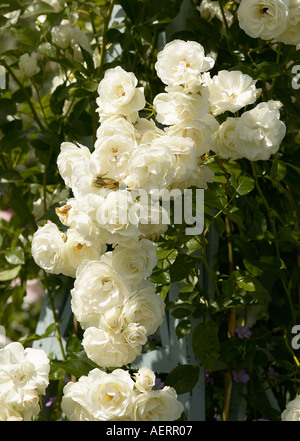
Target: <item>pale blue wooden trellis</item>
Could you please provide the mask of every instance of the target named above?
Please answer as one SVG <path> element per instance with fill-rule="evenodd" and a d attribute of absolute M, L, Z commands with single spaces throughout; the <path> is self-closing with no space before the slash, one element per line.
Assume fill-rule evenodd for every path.
<path fill-rule="evenodd" d="M 159 330 L 163 346 L 158 350 L 149 352 L 138 357 L 132 364 L 133 369 L 137 369 L 142 366 L 146 366 L 159 373 L 168 373 L 178 365 L 195 364 L 200 362 L 194 358 L 192 347 L 192 333 L 199 320 L 194 320 L 191 324 L 191 331 L 189 335 L 178 340 L 175 330 L 179 321 L 167 310 L 164 321 Z M 191 393 L 179 395 L 179 400 L 184 404 L 187 421 L 205 421 L 206 417 L 205 406 L 205 368 L 201 367 L 198 381 Z M 53 298 L 56 312 L 56 318 L 60 323 L 60 330 L 63 345 L 65 349 L 67 333 L 72 317 L 70 293 L 61 293 Z M 229 419 L 235 421 L 244 421 L 246 413 L 246 402 L 243 397 L 247 392 L 247 385 L 234 383 L 232 389 L 231 403 Z M 162 48 L 170 36 L 176 32 L 187 29 L 187 19 L 192 12 L 190 0 L 184 0 L 179 13 L 164 33 L 160 35 L 159 44 Z M 55 321 L 49 298 L 46 293 L 36 329 L 36 335 L 43 335 L 48 327 Z M 55 359 L 62 360 L 61 349 L 57 339 L 53 336 L 33 341 L 33 348 L 43 348 L 48 354 L 52 354 Z M 212 270 L 218 249 L 218 236 L 211 227 L 207 237 L 209 244 L 207 248 L 207 259 L 208 265 Z M 198 271 L 198 282 L 201 287 L 212 300 L 214 296 L 214 288 L 204 268 L 199 264 Z M 124 12 L 120 6 L 114 6 L 111 22 L 121 23 L 124 18 Z M 265 386 L 266 394 L 272 408 L 281 411 L 272 391 L 267 382 Z M 113 60 L 120 54 L 121 46 L 117 44 L 110 47 L 107 56 L 109 60 Z M 176 300 L 180 289 L 180 284 L 174 283 L 170 288 L 168 295 L 168 300 Z M 226 366 L 219 365 L 215 369 L 226 369 Z M 86 139 L 86 145 L 92 144 L 91 139 Z"/>

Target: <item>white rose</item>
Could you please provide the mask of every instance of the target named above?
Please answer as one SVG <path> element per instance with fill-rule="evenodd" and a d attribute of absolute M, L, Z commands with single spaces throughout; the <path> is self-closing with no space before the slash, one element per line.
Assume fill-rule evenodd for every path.
<path fill-rule="evenodd" d="M 133 237 L 138 237 L 139 233 L 138 226 L 139 219 L 138 214 L 135 209 L 135 202 L 133 201 L 129 191 L 123 190 L 109 192 L 105 199 L 99 206 L 96 213 L 96 219 L 100 227 L 107 232 L 107 243 L 116 243 L 119 241 L 126 240 Z"/>
<path fill-rule="evenodd" d="M 58 26 L 54 26 L 51 30 L 51 34 L 53 43 L 62 49 L 67 49 L 69 46 L 71 41 L 72 35 L 71 25 L 58 25 Z"/>
<path fill-rule="evenodd" d="M 136 240 L 125 241 L 115 247 L 112 253 L 112 266 L 117 273 L 125 280 L 134 282 L 138 282 L 145 278 L 150 276 L 154 267 L 156 266 L 157 260 L 156 252 L 157 248 L 155 243 L 147 239 L 142 239 L 138 241 Z"/>
<path fill-rule="evenodd" d="M 135 375 L 135 385 L 140 392 L 148 392 L 154 387 L 155 383 L 156 377 L 153 371 L 147 367 L 141 367 Z"/>
<path fill-rule="evenodd" d="M 195 78 L 198 78 L 202 72 L 206 72 L 212 68 L 214 64 L 214 60 L 209 57 L 205 57 L 204 49 L 201 44 L 194 41 L 187 41 L 187 42 L 177 39 L 165 45 L 162 51 L 158 52 L 157 61 L 155 67 L 157 74 L 161 81 L 169 86 L 183 85 Z"/>
<path fill-rule="evenodd" d="M 153 106 L 157 114 L 156 117 L 158 122 L 165 125 L 179 124 L 186 120 L 195 120 L 200 119 L 206 115 L 209 111 L 209 90 L 207 86 L 201 86 L 199 93 L 186 93 L 181 86 L 175 87 L 166 87 L 166 93 L 161 93 L 156 96 L 153 101 Z"/>
<path fill-rule="evenodd" d="M 197 167 L 197 153 L 195 148 L 195 144 L 193 139 L 187 137 L 172 136 L 164 138 L 164 141 L 167 141 L 169 147 L 175 158 L 175 174 L 174 181 L 175 183 L 186 180 L 193 174 Z"/>
<path fill-rule="evenodd" d="M 127 327 L 123 330 L 122 335 L 128 344 L 132 345 L 133 346 L 140 345 L 144 345 L 147 341 L 146 332 L 146 328 L 136 323 L 129 323 Z"/>
<path fill-rule="evenodd" d="M 135 396 L 134 383 L 130 376 L 129 372 L 120 369 L 116 369 L 108 374 L 103 372 L 91 385 L 88 391 L 88 397 L 92 410 L 93 416 L 99 421 L 106 421 L 131 420 L 132 416 L 132 404 Z"/>
<path fill-rule="evenodd" d="M 296 45 L 300 44 L 300 0 L 290 0 L 289 7 L 289 19 L 287 29 L 281 34 L 275 39 L 286 44 Z"/>
<path fill-rule="evenodd" d="M 8 343 L 3 349 L 0 349 L 0 378 L 4 374 L 8 374 L 15 386 L 18 390 L 27 391 L 35 390 L 41 394 L 45 394 L 45 390 L 49 383 L 49 376 L 50 366 L 48 357 L 44 350 L 40 349 L 24 348 L 22 344 L 18 342 Z"/>
<path fill-rule="evenodd" d="M 89 149 L 85 146 L 81 145 L 77 146 L 70 142 L 63 142 L 61 145 L 60 152 L 57 158 L 57 164 L 59 172 L 67 187 L 72 187 L 73 178 L 74 172 L 74 166 L 79 163 L 80 164 L 90 161 L 91 153 Z"/>
<path fill-rule="evenodd" d="M 16 409 L 13 405 L 9 403 L 4 399 L 0 399 L 0 422 L 5 421 L 24 421 L 24 418 L 21 413 L 20 410 Z"/>
<path fill-rule="evenodd" d="M 20 59 L 18 64 L 19 68 L 23 75 L 30 77 L 34 75 L 40 71 L 40 69 L 38 65 L 38 58 L 36 53 L 32 52 L 30 55 L 26 53 L 20 56 Z"/>
<path fill-rule="evenodd" d="M 238 9 L 238 18 L 240 27 L 250 36 L 254 38 L 260 38 L 267 40 L 275 39 L 287 29 L 289 14 L 289 0 L 242 0 Z"/>
<path fill-rule="evenodd" d="M 136 323 L 142 326 L 146 329 L 146 336 L 154 334 L 162 323 L 164 318 L 165 308 L 164 300 L 155 292 L 155 287 L 152 283 L 148 282 L 141 285 L 139 289 L 129 297 L 126 298 L 121 314 L 123 322 L 128 324 L 132 323 Z"/>
<path fill-rule="evenodd" d="M 119 135 L 124 137 L 128 139 L 135 140 L 136 136 L 135 129 L 134 125 L 125 118 L 124 116 L 115 115 L 103 120 L 98 128 L 96 134 L 97 138 L 95 146 L 96 151 L 100 143 L 100 146 L 103 138 L 110 137 L 115 135 Z"/>
<path fill-rule="evenodd" d="M 179 419 L 184 409 L 182 403 L 178 401 L 176 391 L 170 387 L 166 386 L 160 390 L 152 390 L 148 392 L 137 395 L 134 401 L 134 421 L 174 421 Z"/>
<path fill-rule="evenodd" d="M 92 51 L 89 40 L 85 32 L 79 28 L 75 26 L 71 28 L 71 34 L 70 47 L 72 48 L 73 52 L 74 53 L 68 53 L 67 56 L 69 58 L 73 58 L 74 56 L 74 60 L 78 62 L 83 62 L 84 58 L 82 54 L 81 47 L 87 52 L 91 55 L 92 55 Z"/>
<path fill-rule="evenodd" d="M 61 403 L 61 408 L 70 422 L 71 421 L 94 421 L 96 420 L 92 414 L 93 408 L 88 396 L 88 391 L 92 384 L 100 379 L 105 373 L 99 369 L 94 369 L 89 372 L 88 376 L 81 376 L 77 382 L 70 382 L 66 384 L 63 390 L 63 395 Z M 97 412 L 97 407 L 93 410 Z"/>
<path fill-rule="evenodd" d="M 122 333 L 115 332 L 107 327 L 103 328 L 97 327 L 88 327 L 85 331 L 83 335 L 82 345 L 88 357 L 89 358 L 100 366 L 105 367 L 112 367 L 110 366 L 120 367 L 134 361 L 137 356 L 141 354 L 142 346 L 139 342 L 129 344 Z"/>
<path fill-rule="evenodd" d="M 140 238 L 147 238 L 151 240 L 155 240 L 161 235 L 167 231 L 169 222 L 169 214 L 166 209 L 159 204 L 151 200 L 149 201 L 144 201 L 140 203 L 140 208 L 138 229 L 140 234 Z"/>
<path fill-rule="evenodd" d="M 114 306 L 118 307 L 122 305 L 127 294 L 127 287 L 119 275 L 109 266 L 99 261 L 84 261 L 79 267 L 76 274 L 76 279 L 74 283 L 74 287 L 71 291 L 71 304 L 72 310 L 83 329 L 92 326 L 98 326 L 102 314 L 106 312 Z"/>
<path fill-rule="evenodd" d="M 135 131 L 135 137 L 138 144 L 149 144 L 155 139 L 165 135 L 164 131 L 156 126 L 154 120 L 145 118 L 138 118 L 134 125 Z"/>
<path fill-rule="evenodd" d="M 53 27 L 51 31 L 52 39 L 53 43 L 62 49 L 66 50 L 71 46 L 73 53 L 68 51 L 66 54 L 67 58 L 73 58 L 78 62 L 82 62 L 84 58 L 83 58 L 80 45 L 85 50 L 90 53 L 92 52 L 90 45 L 89 40 L 85 32 L 77 27 L 74 27 L 69 24 L 61 24 Z"/>
<path fill-rule="evenodd" d="M 262 160 L 268 160 L 270 156 L 278 151 L 281 143 L 286 133 L 286 126 L 280 119 L 280 114 L 279 110 L 281 103 L 273 101 L 259 103 L 255 108 L 243 114 L 238 120 L 235 131 L 236 147 L 241 156 L 253 161 Z"/>
<path fill-rule="evenodd" d="M 128 372 L 120 369 L 116 369 L 109 374 L 99 369 L 95 368 L 89 372 L 88 376 L 82 376 L 76 383 L 70 382 L 64 387 L 61 406 L 63 411 L 70 421 L 93 421 L 126 420 L 131 420 L 132 408 L 132 402 L 135 395 L 134 388 L 134 383 Z"/>
<path fill-rule="evenodd" d="M 128 116 L 144 108 L 145 102 L 144 91 L 142 87 L 137 87 L 137 80 L 134 74 L 130 72 L 127 72 L 119 66 L 107 70 L 102 81 L 99 83 L 98 92 L 99 96 L 96 100 L 98 107 L 99 105 L 98 111 L 101 116 L 109 117 L 115 115 L 123 115 Z"/>
<path fill-rule="evenodd" d="M 236 146 L 236 138 L 235 134 L 236 126 L 239 118 L 228 117 L 220 126 L 218 130 L 214 134 L 212 137 L 214 145 L 213 149 L 215 153 L 217 153 L 220 157 L 225 158 L 229 158 L 238 159 L 242 157 Z"/>
<path fill-rule="evenodd" d="M 100 176 L 114 180 L 120 180 L 128 175 L 128 163 L 132 153 L 136 147 L 136 143 L 131 139 L 121 135 L 116 134 L 97 141 L 95 146 L 95 150 L 91 156 L 91 160 L 95 167 L 98 176 Z"/>
<path fill-rule="evenodd" d="M 204 118 L 195 120 L 186 120 L 174 125 L 170 126 L 165 129 L 166 133 L 170 136 L 178 136 L 186 138 L 191 138 L 194 142 L 197 155 L 202 155 L 209 152 L 211 150 L 213 150 L 213 144 L 211 136 L 218 129 L 219 125 L 213 115 L 207 114 Z"/>
<path fill-rule="evenodd" d="M 73 228 L 69 228 L 67 231 L 67 239 L 65 243 L 65 252 L 66 260 L 65 265 L 64 274 L 73 277 L 75 277 L 77 269 L 84 260 L 95 260 L 100 259 L 101 255 L 105 252 L 106 246 L 98 241 L 92 242 L 85 240 L 83 236 L 79 234 L 77 230 Z"/>
<path fill-rule="evenodd" d="M 247 105 L 252 104 L 256 101 L 259 92 L 255 85 L 257 80 L 253 80 L 250 76 L 239 71 L 230 71 L 222 70 L 212 78 L 209 84 L 210 97 L 209 98 L 212 113 L 216 116 L 227 111 L 234 113 Z"/>
<path fill-rule="evenodd" d="M 204 0 L 202 0 L 200 6 L 196 8 L 198 9 L 203 19 L 209 20 L 210 21 L 214 19 L 212 18 L 217 18 L 221 21 L 223 22 L 223 16 L 222 11 L 220 5 L 218 1 Z M 229 27 L 232 25 L 233 21 L 234 18 L 232 14 L 228 9 L 224 8 L 224 11 L 225 17 Z"/>
<path fill-rule="evenodd" d="M 214 181 L 215 175 L 214 173 L 209 167 L 205 165 L 200 163 L 192 175 L 187 179 L 183 181 L 177 182 L 175 188 L 183 192 L 186 188 L 187 189 L 191 187 L 195 187 L 201 189 L 207 189 L 208 187 L 208 183 L 212 183 Z"/>
<path fill-rule="evenodd" d="M 165 137 L 161 137 L 154 140 L 151 145 L 140 145 L 133 153 L 129 162 L 129 171 L 130 175 L 137 185 L 137 187 L 143 189 L 148 192 L 151 193 L 153 189 L 160 189 L 169 187 L 173 181 L 176 175 L 175 160 L 176 160 L 174 155 L 165 141 Z"/>
<path fill-rule="evenodd" d="M 98 206 L 102 203 L 104 199 L 102 196 L 93 194 L 88 194 L 79 201 L 74 198 L 69 199 L 65 205 L 61 207 L 56 207 L 56 213 L 63 224 L 73 229 L 76 229 L 79 234 L 87 241 L 97 244 L 101 249 L 101 253 L 105 248 L 106 239 L 104 231 L 100 230 L 95 220 L 96 210 Z"/>
<path fill-rule="evenodd" d="M 47 273 L 58 274 L 63 273 L 65 266 L 65 244 L 62 233 L 59 230 L 56 224 L 52 223 L 46 223 L 43 227 L 39 227 L 33 236 L 31 249 L 33 258 L 38 266 L 42 267 Z"/>
<path fill-rule="evenodd" d="M 297 395 L 295 399 L 290 401 L 287 405 L 285 410 L 282 412 L 281 416 L 281 420 L 284 421 L 300 421 L 300 395 Z"/>

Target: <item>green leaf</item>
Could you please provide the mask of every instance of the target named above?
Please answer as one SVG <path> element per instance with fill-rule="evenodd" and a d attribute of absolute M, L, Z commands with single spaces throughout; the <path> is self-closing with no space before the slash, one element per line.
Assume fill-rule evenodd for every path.
<path fill-rule="evenodd" d="M 193 333 L 192 338 L 192 345 L 194 353 L 197 358 L 205 367 L 209 371 L 211 371 L 219 357 L 220 353 L 220 344 L 218 336 L 219 328 L 217 324 L 211 320 L 210 321 L 198 324 Z"/>
<path fill-rule="evenodd" d="M 47 14 L 48 13 L 55 12 L 54 8 L 49 4 L 39 1 L 35 2 L 33 2 L 25 7 L 25 9 L 22 15 L 23 18 L 29 18 L 34 16 L 37 15 Z"/>
<path fill-rule="evenodd" d="M 260 80 L 269 80 L 282 75 L 282 69 L 280 64 L 274 62 L 264 61 L 257 66 L 256 71 L 256 78 Z"/>
<path fill-rule="evenodd" d="M 237 187 L 236 190 L 239 195 L 245 195 L 251 192 L 255 186 L 254 179 L 250 178 L 252 177 L 244 176 L 240 176 L 238 179 Z"/>
<path fill-rule="evenodd" d="M 177 393 L 180 394 L 191 392 L 197 383 L 199 378 L 200 367 L 191 365 L 180 365 L 171 371 L 168 375 L 165 382 L 166 385 L 174 387 Z"/>
<path fill-rule="evenodd" d="M 16 25 L 18 26 L 12 26 L 11 28 L 11 32 L 14 38 L 21 43 L 25 45 L 36 47 L 38 44 L 38 38 L 37 33 L 33 31 L 30 27 L 26 26 Z"/>
<path fill-rule="evenodd" d="M 0 272 L 0 281 L 8 281 L 13 279 L 16 278 L 19 273 L 21 269 L 21 265 L 18 265 L 13 268 L 6 270 Z"/>
<path fill-rule="evenodd" d="M 18 247 L 14 248 L 5 252 L 5 257 L 7 261 L 11 264 L 15 265 L 24 264 L 24 253 L 21 247 Z"/>

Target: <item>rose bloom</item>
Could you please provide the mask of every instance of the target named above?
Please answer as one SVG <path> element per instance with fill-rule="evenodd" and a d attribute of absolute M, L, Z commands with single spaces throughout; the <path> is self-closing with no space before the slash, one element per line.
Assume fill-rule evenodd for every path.
<path fill-rule="evenodd" d="M 41 349 L 24 348 L 22 344 L 17 342 L 7 344 L 4 348 L 0 350 L 0 381 L 1 385 L 0 392 L 0 402 L 1 406 L 0 415 L 0 421 L 6 421 L 19 420 L 30 421 L 32 417 L 38 415 L 40 410 L 38 394 L 45 394 L 45 390 L 49 383 L 49 360 L 46 353 Z"/>
<path fill-rule="evenodd" d="M 274 39 L 287 30 L 289 15 L 289 0 L 242 0 L 238 9 L 238 18 L 240 27 L 250 36 L 254 38 L 260 38 L 268 40 Z"/>
<path fill-rule="evenodd" d="M 38 393 L 45 394 L 45 390 L 49 383 L 49 371 L 50 369 L 48 357 L 44 350 L 40 349 L 24 348 L 22 344 L 18 342 L 8 343 L 3 349 L 0 349 L 0 370 L 1 374 L 5 373 L 9 375 L 11 379 L 18 388 L 26 390 L 36 389 Z"/>
<path fill-rule="evenodd" d="M 84 168 L 84 163 L 89 163 L 91 155 L 90 150 L 85 146 L 79 144 L 78 146 L 70 142 L 63 142 L 61 145 L 60 152 L 57 158 L 57 165 L 59 172 L 67 187 L 71 187 L 74 179 L 74 168 L 76 164 L 81 164 L 81 167 Z"/>
<path fill-rule="evenodd" d="M 155 67 L 157 74 L 161 81 L 169 86 L 173 86 L 184 85 L 194 78 L 198 78 L 201 73 L 207 71 L 213 67 L 215 61 L 210 57 L 206 57 L 202 45 L 194 41 L 184 41 L 176 39 L 169 43 L 158 53 L 157 60 Z"/>
<path fill-rule="evenodd" d="M 169 187 L 173 181 L 176 174 L 175 161 L 175 157 L 168 145 L 168 139 L 164 137 L 157 138 L 149 145 L 140 145 L 133 153 L 129 162 L 129 172 L 131 177 L 136 184 L 137 188 L 141 188 L 150 193 L 151 193 L 153 189 L 161 189 Z"/>
<path fill-rule="evenodd" d="M 66 260 L 64 270 L 64 274 L 71 277 L 75 277 L 77 269 L 84 260 L 95 260 L 100 259 L 101 255 L 105 252 L 106 246 L 99 241 L 92 242 L 85 240 L 83 236 L 79 234 L 77 230 L 73 228 L 69 228 L 66 233 L 67 237 L 65 244 L 65 254 Z"/>
<path fill-rule="evenodd" d="M 99 195 L 87 194 L 80 201 L 74 198 L 70 198 L 64 206 L 60 207 L 56 207 L 56 213 L 61 222 L 66 226 L 76 230 L 85 240 L 95 244 L 99 247 L 104 249 L 106 240 L 104 232 L 100 230 L 95 220 L 95 208 L 103 202 L 104 198 Z"/>
<path fill-rule="evenodd" d="M 300 44 L 300 0 L 290 0 L 289 7 L 289 17 L 287 29 L 281 34 L 275 39 L 286 44 L 296 45 Z"/>
<path fill-rule="evenodd" d="M 74 283 L 74 287 L 71 291 L 71 304 L 72 310 L 83 329 L 92 326 L 99 326 L 100 316 L 106 312 L 114 306 L 118 307 L 122 305 L 128 289 L 123 280 L 115 270 L 110 266 L 102 262 L 95 260 L 84 261 L 79 267 L 76 273 L 76 279 Z"/>
<path fill-rule="evenodd" d="M 223 16 L 222 11 L 220 5 L 218 1 L 204 0 L 202 0 L 200 6 L 196 8 L 198 9 L 203 19 L 210 21 L 215 17 L 219 19 L 219 20 L 223 22 Z M 233 21 L 234 18 L 232 14 L 228 9 L 224 8 L 224 11 L 225 17 L 229 27 L 232 25 Z"/>
<path fill-rule="evenodd" d="M 98 327 L 88 327 L 85 331 L 83 335 L 82 345 L 88 357 L 89 358 L 100 366 L 105 367 L 120 367 L 134 361 L 136 357 L 140 355 L 142 350 L 142 344 L 144 344 L 145 333 L 140 330 L 129 329 L 126 334 L 127 340 L 122 332 L 115 332 L 111 327 L 105 326 L 100 327 L 100 323 Z"/>
<path fill-rule="evenodd" d="M 99 126 L 96 133 L 97 139 L 95 145 L 95 151 L 102 143 L 102 139 L 116 135 L 122 136 L 129 140 L 129 139 L 133 141 L 136 139 L 136 135 L 135 128 L 133 124 L 127 120 L 125 116 L 115 115 L 103 120 Z"/>
<path fill-rule="evenodd" d="M 96 213 L 96 220 L 100 228 L 106 232 L 107 236 L 107 243 L 117 243 L 120 241 L 126 240 L 138 237 L 139 233 L 138 227 L 139 219 L 136 208 L 135 210 L 136 205 L 131 196 L 129 191 L 125 190 L 110 191 L 104 200 L 98 207 Z"/>
<path fill-rule="evenodd" d="M 223 158 L 228 158 L 237 159 L 241 157 L 239 152 L 236 147 L 236 142 L 235 131 L 238 120 L 238 118 L 228 117 L 219 127 L 217 131 L 212 135 L 213 143 L 213 151 Z"/>
<path fill-rule="evenodd" d="M 153 371 L 147 367 L 141 367 L 138 371 L 138 372 L 134 374 L 135 378 L 135 385 L 137 389 L 141 392 L 149 392 L 155 385 L 156 376 L 155 375 Z"/>
<path fill-rule="evenodd" d="M 281 107 L 281 103 L 273 101 L 259 103 L 255 108 L 243 114 L 238 120 L 235 131 L 236 141 L 236 147 L 241 156 L 253 161 L 262 160 L 268 160 L 270 156 L 278 151 L 281 143 L 286 133 L 286 126 L 280 119 L 280 115 L 279 108 Z"/>
<path fill-rule="evenodd" d="M 193 174 L 197 167 L 197 153 L 195 148 L 195 144 L 193 139 L 187 137 L 172 136 L 168 137 L 165 137 L 165 139 L 168 143 L 169 149 L 173 154 L 175 158 L 175 174 L 174 181 L 175 183 L 186 180 Z"/>
<path fill-rule="evenodd" d="M 95 166 L 98 175 L 106 179 L 120 180 L 128 175 L 128 163 L 132 153 L 136 147 L 136 143 L 130 138 L 116 134 L 97 141 L 94 151 L 91 156 L 91 160 Z"/>
<path fill-rule="evenodd" d="M 200 119 L 206 115 L 209 111 L 209 90 L 207 86 L 200 86 L 198 93 L 186 93 L 181 86 L 174 87 L 166 87 L 166 93 L 161 93 L 156 96 L 153 101 L 153 106 L 157 114 L 156 117 L 158 122 L 165 125 L 179 124 L 187 120 L 195 120 Z"/>
<path fill-rule="evenodd" d="M 164 300 L 155 292 L 155 285 L 148 281 L 144 281 L 136 290 L 132 295 L 126 297 L 124 305 L 121 313 L 122 321 L 128 324 L 133 323 L 137 323 L 145 328 L 147 336 L 155 333 L 160 325 L 162 324 L 164 318 L 165 308 Z"/>
<path fill-rule="evenodd" d="M 107 117 L 117 115 L 129 116 L 144 108 L 145 102 L 144 91 L 142 87 L 137 87 L 137 79 L 133 73 L 127 72 L 119 66 L 107 70 L 102 81 L 99 83 L 98 92 L 99 96 L 96 100 L 100 117 Z"/>
<path fill-rule="evenodd" d="M 162 390 L 153 390 L 137 395 L 134 401 L 134 407 L 133 411 L 134 417 L 134 421 L 174 421 L 179 419 L 184 409 L 182 403 L 177 400 L 177 395 L 175 389 L 166 385 Z"/>
<path fill-rule="evenodd" d="M 300 395 L 297 395 L 295 399 L 290 401 L 287 405 L 285 410 L 282 412 L 281 416 L 281 420 L 284 421 L 300 421 Z"/>
<path fill-rule="evenodd" d="M 124 281 L 125 280 L 135 283 L 139 282 L 143 279 L 150 276 L 154 267 L 156 266 L 157 260 L 156 252 L 157 246 L 155 243 L 147 239 L 143 239 L 139 240 L 135 240 L 125 241 L 116 246 L 116 247 L 111 253 L 111 265 Z M 105 260 L 108 253 L 103 256 Z"/>
<path fill-rule="evenodd" d="M 21 71 L 24 76 L 30 77 L 34 75 L 40 71 L 40 69 L 37 64 L 38 60 L 37 54 L 33 51 L 30 55 L 26 53 L 20 56 L 19 63 L 18 63 L 20 71 Z"/>
<path fill-rule="evenodd" d="M 83 30 L 79 29 L 78 27 L 72 26 L 68 23 L 63 23 L 52 28 L 51 33 L 53 43 L 59 47 L 64 50 L 68 49 L 70 47 L 74 53 L 67 51 L 66 55 L 69 59 L 73 57 L 75 61 L 79 62 L 83 62 L 84 59 L 81 50 L 81 46 L 85 50 L 91 54 L 92 52 L 88 37 Z"/>
<path fill-rule="evenodd" d="M 121 369 L 116 369 L 108 374 L 96 368 L 89 372 L 88 376 L 82 376 L 76 383 L 70 382 L 64 387 L 61 406 L 68 419 L 72 421 L 111 421 L 132 420 L 132 403 L 135 395 L 134 388 L 134 383 L 128 372 Z"/>
<path fill-rule="evenodd" d="M 207 114 L 202 119 L 190 120 L 185 120 L 179 123 L 165 128 L 166 133 L 170 136 L 178 136 L 186 138 L 190 138 L 193 140 L 197 155 L 202 155 L 209 152 L 211 150 L 213 150 L 212 134 L 218 130 L 219 124 L 212 114 Z"/>
<path fill-rule="evenodd" d="M 138 145 L 143 144 L 149 144 L 153 141 L 161 136 L 165 135 L 164 131 L 158 127 L 155 123 L 153 119 L 141 118 L 137 118 L 136 122 L 134 124 L 135 134 L 135 138 L 138 144 Z"/>
<path fill-rule="evenodd" d="M 62 233 L 59 230 L 56 224 L 52 223 L 46 223 L 43 227 L 39 227 L 33 236 L 31 249 L 33 258 L 38 266 L 39 266 L 49 273 L 56 274 L 64 273 L 65 263 L 65 244 Z"/>
<path fill-rule="evenodd" d="M 259 91 L 255 88 L 256 80 L 253 80 L 250 76 L 239 71 L 230 71 L 222 70 L 212 78 L 209 84 L 210 97 L 209 98 L 212 113 L 216 116 L 225 112 L 225 111 L 229 111 L 233 113 L 250 104 L 252 104 L 256 101 Z"/>

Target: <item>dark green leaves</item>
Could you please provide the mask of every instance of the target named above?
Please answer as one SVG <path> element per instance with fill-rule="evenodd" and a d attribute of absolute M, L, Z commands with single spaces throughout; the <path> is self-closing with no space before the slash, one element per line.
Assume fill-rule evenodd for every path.
<path fill-rule="evenodd" d="M 215 364 L 219 357 L 220 345 L 218 335 L 219 330 L 218 325 L 213 321 L 211 320 L 206 322 L 198 324 L 195 329 L 192 336 L 192 344 L 194 353 L 197 358 L 205 367 L 208 371 L 212 370 Z"/>

